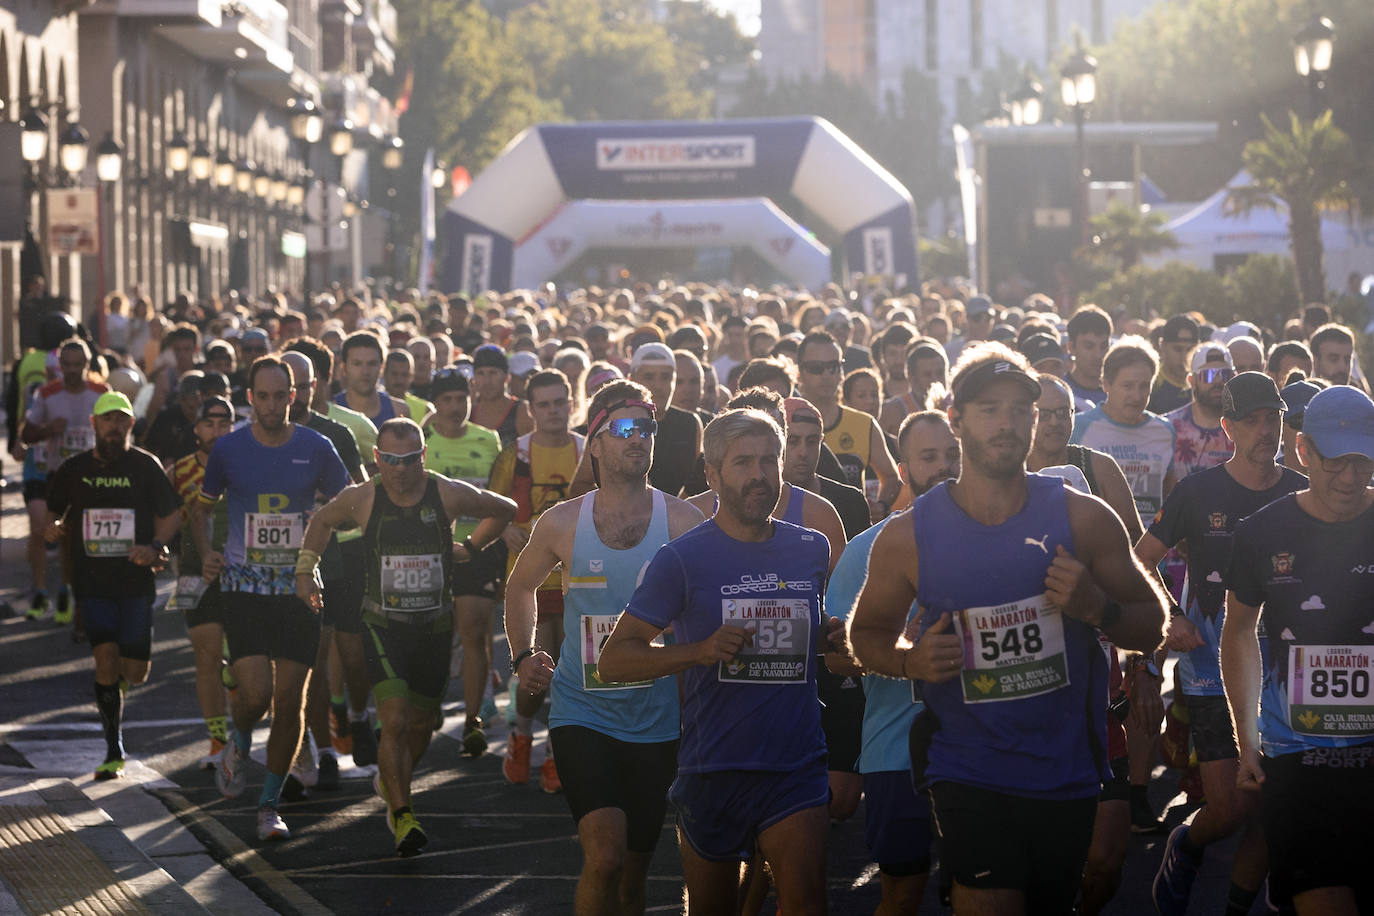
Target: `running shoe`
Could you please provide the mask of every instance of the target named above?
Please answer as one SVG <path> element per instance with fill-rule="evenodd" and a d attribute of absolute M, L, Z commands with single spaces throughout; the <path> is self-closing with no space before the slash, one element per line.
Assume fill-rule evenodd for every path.
<path fill-rule="evenodd" d="M 307 789 L 313 787 L 318 783 L 319 770 L 317 760 L 317 748 L 313 734 L 307 730 L 290 772 L 296 775 Z"/>
<path fill-rule="evenodd" d="M 341 755 L 354 753 L 351 733 L 348 726 L 348 709 L 346 704 L 338 704 L 330 703 L 330 721 L 331 743 L 335 751 Z"/>
<path fill-rule="evenodd" d="M 29 609 L 25 614 L 26 620 L 38 620 L 42 618 L 46 615 L 49 605 L 48 599 L 46 593 L 42 592 L 35 592 Z"/>
<path fill-rule="evenodd" d="M 333 754 L 321 753 L 318 768 L 318 777 L 315 788 L 322 791 L 334 791 L 339 789 L 340 783 L 340 777 L 337 759 Z"/>
<path fill-rule="evenodd" d="M 54 623 L 60 626 L 65 626 L 71 623 L 73 618 L 73 604 L 71 597 L 70 590 L 64 587 L 59 592 L 56 602 L 54 614 Z"/>
<path fill-rule="evenodd" d="M 1192 857 L 1182 850 L 1181 843 L 1190 830 L 1187 824 L 1179 824 L 1168 837 L 1162 860 L 1152 886 L 1152 897 L 1157 911 L 1163 916 L 1184 916 L 1187 910 L 1191 889 L 1201 864 L 1201 859 Z"/>
<path fill-rule="evenodd" d="M 298 803 L 306 800 L 309 795 L 307 788 L 293 768 L 288 773 L 283 782 L 280 794 L 281 799 L 290 803 Z"/>
<path fill-rule="evenodd" d="M 225 747 L 225 742 L 219 740 L 214 738 L 209 738 L 209 752 L 199 760 L 199 766 L 200 770 L 212 770 L 216 768 L 218 764 L 219 758 Z"/>
<path fill-rule="evenodd" d="M 562 791 L 562 785 L 557 770 L 555 759 L 551 756 L 546 756 L 541 768 L 541 788 L 547 794 L 556 794 Z"/>
<path fill-rule="evenodd" d="M 353 761 L 356 766 L 363 767 L 371 766 L 377 764 L 377 742 L 373 731 L 368 721 L 349 721 L 349 729 L 351 737 Z"/>
<path fill-rule="evenodd" d="M 418 854 L 428 842 L 427 836 L 415 817 L 411 812 L 405 812 L 397 818 L 394 828 L 396 854 L 400 857 L 410 857 Z"/>
<path fill-rule="evenodd" d="M 374 775 L 372 784 L 374 792 L 384 803 L 387 827 L 394 833 L 394 829 L 392 809 L 379 771 Z"/>
<path fill-rule="evenodd" d="M 464 756 L 472 758 L 480 757 L 486 751 L 488 744 L 481 721 L 465 725 L 462 737 L 462 751 Z"/>
<path fill-rule="evenodd" d="M 94 778 L 98 781 L 106 781 L 118 778 L 122 775 L 122 771 L 125 763 L 124 759 L 118 758 L 106 761 L 96 768 Z"/>
<path fill-rule="evenodd" d="M 219 756 L 219 764 L 216 770 L 216 784 L 222 794 L 227 798 L 236 798 L 246 787 L 248 755 L 240 749 L 236 741 L 230 739 Z"/>
<path fill-rule="evenodd" d="M 512 784 L 521 785 L 528 783 L 530 772 L 530 759 L 532 740 L 531 736 L 512 732 L 508 739 L 505 757 L 502 768 L 505 779 Z"/>
<path fill-rule="evenodd" d="M 280 815 L 277 808 L 273 806 L 262 806 L 258 808 L 257 831 L 257 836 L 260 841 L 279 840 L 289 839 L 290 835 L 289 829 Z"/>
<path fill-rule="evenodd" d="M 1132 833 L 1145 834 L 1163 833 L 1167 828 L 1165 822 L 1154 814 L 1148 803 L 1133 799 L 1130 804 L 1131 829 Z"/>

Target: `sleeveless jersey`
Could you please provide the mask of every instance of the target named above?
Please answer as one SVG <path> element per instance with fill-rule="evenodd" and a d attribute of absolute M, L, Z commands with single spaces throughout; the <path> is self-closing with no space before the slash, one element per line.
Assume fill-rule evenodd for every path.
<path fill-rule="evenodd" d="M 509 497 L 516 502 L 517 509 L 513 524 L 527 532 L 531 530 L 537 517 L 550 507 L 566 499 L 582 453 L 585 438 L 575 433 L 571 434 L 572 441 L 565 446 L 550 448 L 534 445 L 532 433 L 527 433 L 503 449 L 492 467 L 489 488 L 493 491 Z M 555 570 L 541 587 L 562 589 L 559 573 Z M 519 552 L 513 552 L 508 558 L 508 573 L 512 570 Z"/>
<path fill-rule="evenodd" d="M 649 563 L 669 537 L 666 502 L 663 492 L 654 489 L 652 516 L 644 536 L 634 548 L 614 549 L 603 544 L 597 533 L 593 515 L 597 490 L 585 494 L 580 505 L 564 603 L 565 636 L 553 681 L 549 726 L 581 725 L 622 741 L 641 743 L 677 740 L 679 728 L 677 678 L 665 677 L 653 681 L 624 684 L 602 682 L 596 672 L 601 649 Z"/>
<path fill-rule="evenodd" d="M 500 440 L 492 430 L 469 422 L 461 436 L 455 438 L 443 436 L 431 425 L 427 431 L 427 467 L 447 477 L 465 482 L 480 489 L 487 489 L 493 465 L 501 450 Z M 474 518 L 460 517 L 455 521 L 454 538 L 460 542 L 474 531 L 479 520 Z"/>
<path fill-rule="evenodd" d="M 872 421 L 868 414 L 841 405 L 839 416 L 835 424 L 824 430 L 823 441 L 834 453 L 845 473 L 845 482 L 860 489 L 864 490 L 864 470 L 870 463 L 870 450 Z"/>
<path fill-rule="evenodd" d="M 396 416 L 390 397 L 383 391 L 379 391 L 379 414 L 368 418 L 378 429 L 386 421 Z M 347 391 L 341 391 L 333 397 L 334 403 L 348 408 Z"/>
<path fill-rule="evenodd" d="M 918 601 L 922 609 L 922 632 L 948 611 L 964 648 L 962 675 L 942 684 L 920 683 L 921 694 L 940 722 L 929 749 L 928 781 L 953 781 L 1024 797 L 1068 800 L 1097 794 L 1105 769 L 1107 663 L 1094 628 L 1062 615 L 1045 597 L 1044 579 L 1058 545 L 1073 553 L 1066 491 L 1060 479 L 1027 475 L 1028 499 L 1021 511 L 1000 525 L 986 526 L 971 520 L 953 500 L 946 481 L 919 498 L 911 509 L 918 557 Z"/>
<path fill-rule="evenodd" d="M 368 548 L 370 561 L 366 573 L 363 610 L 421 614 L 447 610 L 452 606 L 453 544 L 450 524 L 440 496 L 438 482 L 433 472 L 428 472 L 423 496 L 414 506 L 398 506 L 390 498 L 383 486 L 376 484 L 373 505 L 363 537 Z"/>

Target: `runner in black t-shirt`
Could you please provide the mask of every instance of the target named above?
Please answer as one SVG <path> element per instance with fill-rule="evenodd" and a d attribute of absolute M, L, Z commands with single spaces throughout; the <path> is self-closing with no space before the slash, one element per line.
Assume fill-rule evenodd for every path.
<path fill-rule="evenodd" d="M 96 780 L 118 778 L 125 762 L 120 728 L 124 689 L 145 682 L 151 665 L 152 607 L 156 592 L 154 570 L 166 562 L 165 542 L 177 535 L 181 502 L 154 455 L 130 446 L 134 412 L 128 398 L 118 392 L 105 392 L 94 404 L 92 422 L 96 436 L 96 448 L 71 457 L 49 480 L 47 540 L 55 543 L 67 529 L 73 533 L 74 595 L 82 610 L 95 662 L 95 697 L 107 744 L 106 759 L 95 771 Z"/>

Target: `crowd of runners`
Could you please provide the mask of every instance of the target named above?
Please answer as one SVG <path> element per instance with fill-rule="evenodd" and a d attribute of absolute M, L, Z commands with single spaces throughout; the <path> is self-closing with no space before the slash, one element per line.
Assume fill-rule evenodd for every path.
<path fill-rule="evenodd" d="M 1159 761 L 1177 769 L 1197 813 L 1168 834 L 1152 897 L 1160 914 L 1182 914 L 1209 846 L 1238 834 L 1225 912 L 1374 913 L 1374 698 L 1374 416 L 1352 331 L 1312 304 L 1281 328 L 1209 323 L 1208 308 L 1152 322 L 1033 297 L 1009 307 L 957 290 L 789 293 L 645 283 L 626 289 L 375 298 L 365 294 L 176 306 L 136 328 L 116 295 L 89 328 L 51 312 L 8 384 L 9 451 L 22 464 L 33 590 L 26 616 L 89 644 L 107 751 L 95 778 L 118 779 L 127 758 L 120 725 L 127 692 L 149 677 L 157 587 L 186 620 L 206 730 L 205 766 L 226 798 L 259 783 L 257 836 L 265 842 L 290 836 L 279 801 L 340 786 L 340 756 L 372 771 L 399 857 L 432 843 L 412 778 L 443 718 L 454 652 L 461 652 L 462 753 L 477 758 L 503 736 L 505 780 L 539 785 L 566 798 L 585 856 L 573 906 L 578 914 L 643 912 L 647 869 L 668 812 L 674 813 L 690 913 L 757 913 L 770 888 L 783 915 L 825 912 L 828 828 L 864 805 L 866 843 L 882 878 L 881 914 L 916 913 L 932 873 L 957 914 L 1098 913 L 1116 894 L 1131 833 L 1164 830 L 1146 791 Z M 270 714 L 265 772 L 250 760 L 254 726 Z M 511 665 L 494 665 L 493 644 L 503 627 Z"/>

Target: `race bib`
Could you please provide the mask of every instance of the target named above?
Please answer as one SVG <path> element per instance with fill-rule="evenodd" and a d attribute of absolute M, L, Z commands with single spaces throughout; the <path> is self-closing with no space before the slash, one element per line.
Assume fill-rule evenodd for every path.
<path fill-rule="evenodd" d="M 200 575 L 195 576 L 181 576 L 177 579 L 175 589 L 167 603 L 167 609 L 185 612 L 194 610 L 210 585 Z"/>
<path fill-rule="evenodd" d="M 83 513 L 83 538 L 87 557 L 127 557 L 134 545 L 135 531 L 134 509 L 117 508 L 113 509 L 86 509 Z"/>
<path fill-rule="evenodd" d="M 1069 680 L 1061 613 L 1044 594 L 998 606 L 966 609 L 954 615 L 953 621 L 963 646 L 963 667 L 961 678 L 964 701 L 968 703 L 996 702 L 1031 697 L 1068 686 Z"/>
<path fill-rule="evenodd" d="M 95 443 L 94 430 L 88 426 L 78 426 L 74 428 L 68 428 L 63 434 L 60 449 L 60 457 L 64 459 L 88 450 L 94 447 Z"/>
<path fill-rule="evenodd" d="M 733 660 L 718 663 L 718 681 L 758 684 L 781 684 L 802 683 L 806 681 L 807 656 L 812 652 L 811 615 L 811 601 L 805 598 L 765 598 L 755 597 L 722 600 L 722 624 L 753 629 L 753 645 L 743 647 Z"/>
<path fill-rule="evenodd" d="M 245 519 L 245 550 L 246 562 L 250 565 L 275 568 L 287 568 L 295 566 L 305 529 L 304 513 L 248 513 Z"/>
<path fill-rule="evenodd" d="M 383 607 L 388 610 L 421 612 L 434 610 L 443 606 L 444 572 L 441 555 L 383 555 L 381 569 L 381 599 Z"/>
<path fill-rule="evenodd" d="M 1320 737 L 1361 738 L 1374 736 L 1374 702 L 1371 698 L 1371 665 L 1374 660 L 1374 646 L 1312 646 L 1294 645 L 1289 647 L 1288 688 L 1290 725 L 1295 733 Z"/>
<path fill-rule="evenodd" d="M 640 689 L 652 686 L 653 680 L 619 683 L 602 681 L 598 674 L 597 668 L 602 650 L 621 614 L 612 615 L 585 615 L 582 619 L 582 645 L 583 689 L 600 691 L 615 690 Z M 661 635 L 651 642 L 655 645 L 663 646 L 663 640 Z"/>

